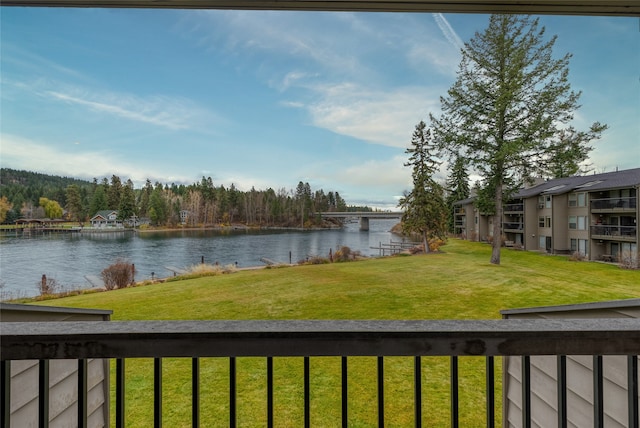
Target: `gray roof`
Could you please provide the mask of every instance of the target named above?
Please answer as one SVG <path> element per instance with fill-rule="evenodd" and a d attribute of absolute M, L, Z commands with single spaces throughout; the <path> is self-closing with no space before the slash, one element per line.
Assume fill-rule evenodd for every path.
<path fill-rule="evenodd" d="M 577 176 L 549 180 L 534 187 L 522 189 L 513 195 L 512 198 L 526 198 L 538 195 L 554 195 L 567 193 L 573 191 L 584 191 L 605 190 L 640 186 L 640 168 L 591 175 Z"/>

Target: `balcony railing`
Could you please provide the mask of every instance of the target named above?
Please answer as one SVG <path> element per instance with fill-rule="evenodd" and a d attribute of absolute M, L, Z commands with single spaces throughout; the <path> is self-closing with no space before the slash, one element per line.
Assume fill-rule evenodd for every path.
<path fill-rule="evenodd" d="M 602 359 L 602 355 L 626 355 L 629 363 L 627 379 L 629 426 L 638 426 L 638 382 L 637 357 L 640 353 L 640 319 L 538 320 L 509 320 L 482 321 L 204 321 L 92 322 L 2 323 L 1 334 L 2 386 L 1 415 L 3 427 L 11 427 L 11 362 L 18 360 L 39 360 L 39 426 L 48 426 L 48 365 L 50 360 L 63 359 L 78 360 L 78 427 L 86 427 L 86 360 L 94 358 L 116 358 L 115 393 L 115 427 L 124 427 L 126 415 L 124 366 L 127 358 L 148 358 L 154 361 L 154 397 L 153 426 L 162 425 L 162 363 L 164 358 L 189 358 L 192 364 L 191 400 L 192 427 L 200 424 L 200 376 L 199 361 L 201 357 L 223 357 L 229 359 L 228 426 L 235 427 L 237 419 L 236 357 L 265 357 L 267 426 L 274 426 L 274 391 L 273 360 L 277 357 L 300 357 L 303 362 L 303 387 L 304 426 L 310 426 L 310 357 L 339 357 L 341 362 L 341 425 L 346 428 L 351 399 L 358 399 L 348 392 L 347 369 L 351 356 L 376 356 L 377 368 L 371 375 L 377 382 L 377 423 L 381 428 L 385 423 L 384 358 L 394 356 L 412 357 L 413 365 L 413 397 L 402 396 L 402 400 L 413 400 L 414 426 L 421 427 L 423 419 L 423 359 L 435 356 L 450 356 L 450 424 L 455 427 L 459 425 L 458 357 L 481 356 L 486 358 L 486 426 L 495 426 L 495 356 L 520 356 L 522 365 L 522 426 L 530 426 L 532 416 L 529 357 L 536 355 L 556 355 L 558 360 L 557 392 L 559 426 L 567 425 L 567 371 L 561 367 L 567 355 L 594 355 L 594 420 L 602 421 L 606 398 L 602 386 Z M 314 391 L 314 397 L 323 392 Z"/>
<path fill-rule="evenodd" d="M 591 226 L 591 233 L 592 237 L 603 237 L 609 239 L 619 238 L 624 239 L 635 239 L 637 230 L 637 226 L 626 226 L 600 225 Z"/>
<path fill-rule="evenodd" d="M 504 212 L 523 212 L 524 210 L 524 204 L 520 203 L 518 204 L 506 204 L 504 208 Z"/>
<path fill-rule="evenodd" d="M 503 225 L 503 229 L 506 230 L 518 230 L 522 231 L 524 228 L 524 224 L 520 222 L 504 222 Z"/>
<path fill-rule="evenodd" d="M 611 198 L 591 199 L 591 210 L 634 210 L 636 206 L 637 197 L 619 197 L 617 198 Z"/>

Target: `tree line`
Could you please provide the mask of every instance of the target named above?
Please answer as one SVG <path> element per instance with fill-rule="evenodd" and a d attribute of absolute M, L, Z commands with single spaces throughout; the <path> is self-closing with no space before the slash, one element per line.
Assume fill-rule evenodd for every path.
<path fill-rule="evenodd" d="M 154 226 L 170 226 L 182 223 L 192 227 L 239 223 L 260 226 L 307 227 L 321 224 L 321 219 L 314 213 L 332 211 L 373 211 L 369 206 L 349 206 L 337 191 L 313 190 L 308 183 L 299 182 L 295 189 L 275 189 L 240 191 L 233 183 L 229 186 L 215 185 L 210 177 L 202 177 L 201 181 L 189 185 L 153 183 L 148 179 L 142 188 L 136 189 L 130 179 L 123 181 L 118 175 L 112 175 L 110 179 L 87 181 L 3 168 L 0 172 L 0 213 L 2 222 L 11 223 L 20 218 L 57 218 L 64 217 L 69 220 L 84 223 L 101 210 L 117 210 L 120 221 L 133 218 L 146 219 Z"/>

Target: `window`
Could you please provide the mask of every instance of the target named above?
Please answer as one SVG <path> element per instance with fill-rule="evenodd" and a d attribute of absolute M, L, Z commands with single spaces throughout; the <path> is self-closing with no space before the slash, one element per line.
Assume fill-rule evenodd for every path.
<path fill-rule="evenodd" d="M 588 255 L 587 246 L 587 240 L 582 239 L 578 239 L 578 252 L 579 252 L 584 255 Z"/>
<path fill-rule="evenodd" d="M 577 229 L 577 217 L 575 216 L 569 216 L 569 222 L 568 220 L 569 225 L 569 229 L 573 230 Z"/>
<path fill-rule="evenodd" d="M 586 230 L 586 216 L 577 216 L 577 229 L 580 230 Z"/>
<path fill-rule="evenodd" d="M 542 216 L 540 216 L 539 219 L 539 227 L 545 227 L 545 218 Z"/>
<path fill-rule="evenodd" d="M 546 237 L 544 236 L 540 236 L 539 239 L 539 249 L 546 249 Z"/>
<path fill-rule="evenodd" d="M 549 195 L 548 194 L 545 198 L 545 207 L 547 208 L 551 208 L 551 196 Z"/>
<path fill-rule="evenodd" d="M 578 207 L 585 207 L 586 205 L 586 193 L 582 192 L 584 193 L 578 193 L 577 196 L 578 197 L 577 199 Z"/>
<path fill-rule="evenodd" d="M 568 196 L 568 203 L 569 207 L 585 207 L 586 205 L 586 193 L 582 192 L 580 193 L 570 193 Z"/>
<path fill-rule="evenodd" d="M 571 253 L 578 252 L 584 255 L 588 255 L 587 249 L 588 241 L 583 239 L 570 239 L 570 249 Z"/>
<path fill-rule="evenodd" d="M 546 217 L 545 220 L 545 227 L 550 228 L 551 228 L 551 217 Z"/>

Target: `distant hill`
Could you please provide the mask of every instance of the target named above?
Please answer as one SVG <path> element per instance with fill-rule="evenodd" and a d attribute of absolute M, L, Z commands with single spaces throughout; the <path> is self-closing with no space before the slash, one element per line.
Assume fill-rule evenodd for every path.
<path fill-rule="evenodd" d="M 81 188 L 89 189 L 92 183 L 88 181 L 69 177 L 64 177 L 22 170 L 18 170 L 7 168 L 0 168 L 0 197 L 5 196 L 14 207 L 20 207 L 24 203 L 30 203 L 37 205 L 41 196 L 59 202 L 62 207 L 66 204 L 66 197 L 65 190 L 68 186 L 73 184 L 77 185 Z"/>

